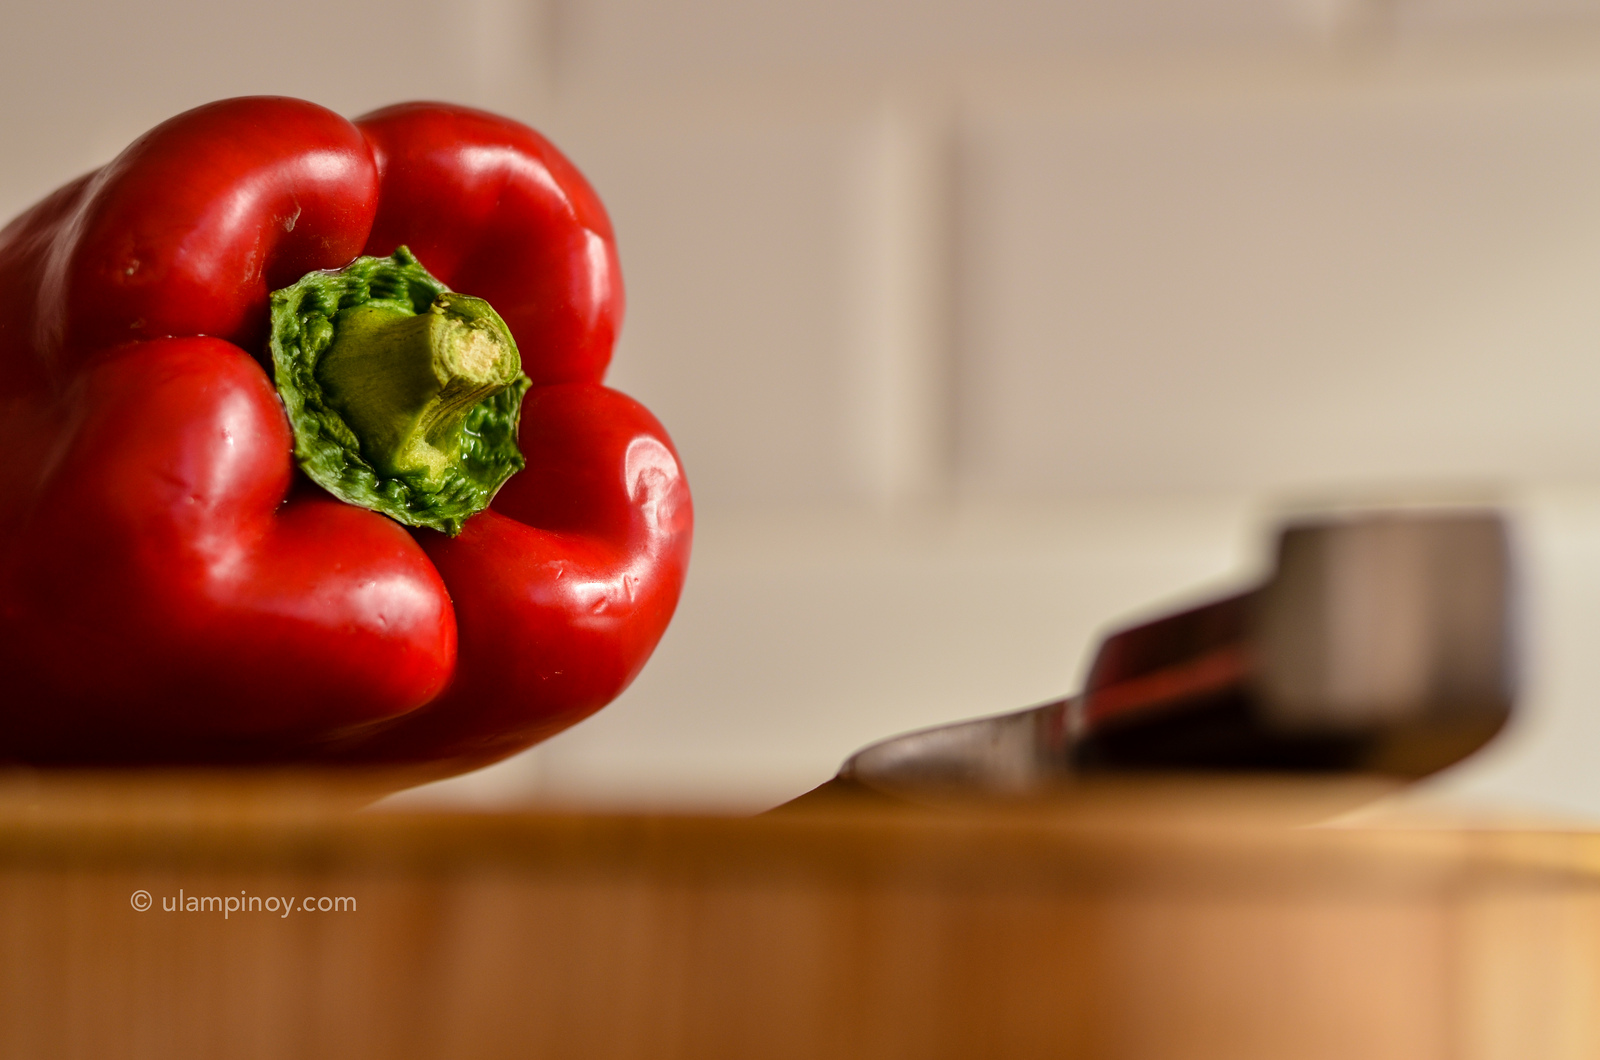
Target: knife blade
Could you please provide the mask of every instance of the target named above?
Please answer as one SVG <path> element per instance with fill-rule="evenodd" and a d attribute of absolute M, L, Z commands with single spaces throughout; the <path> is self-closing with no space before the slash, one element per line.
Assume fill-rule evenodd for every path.
<path fill-rule="evenodd" d="M 1512 714 L 1516 689 L 1513 566 L 1507 520 L 1496 510 L 1423 509 L 1352 512 L 1297 520 L 1279 528 L 1272 574 L 1256 587 L 1112 633 L 1099 645 L 1082 692 L 1020 711 L 912 732 L 872 744 L 846 760 L 835 781 L 884 793 L 1030 794 L 1094 774 L 1157 771 L 1350 772 L 1417 778 L 1458 761 L 1488 742 Z"/>

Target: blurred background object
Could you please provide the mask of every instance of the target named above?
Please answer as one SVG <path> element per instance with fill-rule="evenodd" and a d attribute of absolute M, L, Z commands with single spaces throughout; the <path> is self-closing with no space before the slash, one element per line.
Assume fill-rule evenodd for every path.
<path fill-rule="evenodd" d="M 1417 509 L 1338 513 L 1298 520 L 1279 528 L 1274 564 L 1260 585 L 1116 631 L 1098 644 L 1082 692 L 1041 706 L 892 736 L 858 751 L 842 765 L 837 778 L 798 801 L 876 793 L 916 800 L 928 796 L 964 802 L 1061 793 L 1107 776 L 1181 771 L 1208 774 L 1366 774 L 1418 779 L 1464 760 L 1498 734 L 1511 716 L 1516 696 L 1512 601 L 1516 583 L 1504 519 L 1493 511 Z"/>
<path fill-rule="evenodd" d="M 1266 559 L 1261 527 L 1282 499 L 1419 496 L 1510 505 L 1528 586 L 1523 604 L 1527 690 L 1521 719 L 1488 753 L 1433 785 L 1431 797 L 1600 815 L 1600 415 L 1600 3 L 1581 0 L 1247 0 L 1106 2 L 498 0 L 243 4 L 66 0 L 9 10 L 0 73 L 7 99 L 0 205 L 8 216 L 174 112 L 222 96 L 261 92 L 300 95 L 351 114 L 403 98 L 436 97 L 490 107 L 540 126 L 586 171 L 617 222 L 631 308 L 611 379 L 659 413 L 681 448 L 701 513 L 696 558 L 678 619 L 633 690 L 592 720 L 515 761 L 412 797 L 490 803 L 519 799 L 762 808 L 824 781 L 851 750 L 894 731 L 1040 702 L 1074 690 L 1097 632 L 1252 579 Z"/>

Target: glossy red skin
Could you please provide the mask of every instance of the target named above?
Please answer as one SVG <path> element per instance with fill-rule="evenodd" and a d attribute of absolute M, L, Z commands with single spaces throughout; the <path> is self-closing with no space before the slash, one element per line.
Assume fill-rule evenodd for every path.
<path fill-rule="evenodd" d="M 535 132 L 501 117 L 436 103 L 393 106 L 353 123 L 304 101 L 252 97 L 204 106 L 154 128 L 109 165 L 48 197 L 0 232 L 0 484 L 0 671 L 0 758 L 47 762 L 348 760 L 472 767 L 521 749 L 600 709 L 637 675 L 672 616 L 688 561 L 693 517 L 687 485 L 667 433 L 639 404 L 600 385 L 622 313 L 615 243 L 602 206 L 580 174 Z M 387 254 L 403 242 L 447 285 L 490 300 L 509 323 L 535 386 L 525 400 L 520 442 L 529 464 L 457 538 L 413 530 L 325 495 L 292 469 L 289 426 L 263 363 L 268 293 L 313 269 L 339 268 L 359 253 Z"/>
<path fill-rule="evenodd" d="M 406 103 L 369 114 L 358 121 L 373 150 L 384 189 L 364 253 L 385 257 L 405 243 L 446 286 L 489 300 L 518 338 L 541 343 L 537 358 L 524 355 L 524 369 L 535 384 L 598 381 L 605 375 L 625 304 L 611 223 L 597 196 L 573 166 L 536 132 L 486 113 Z M 507 226 L 508 213 L 519 221 Z"/>

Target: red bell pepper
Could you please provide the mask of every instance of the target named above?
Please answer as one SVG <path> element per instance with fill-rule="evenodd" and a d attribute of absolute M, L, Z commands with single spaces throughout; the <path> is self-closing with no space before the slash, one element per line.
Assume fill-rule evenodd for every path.
<path fill-rule="evenodd" d="M 203 106 L 157 126 L 105 167 L 56 190 L 0 233 L 0 673 L 0 758 L 35 762 L 284 761 L 430 762 L 455 770 L 501 758 L 572 724 L 615 698 L 639 672 L 672 617 L 688 561 L 693 515 L 686 481 L 667 433 L 642 405 L 601 385 L 623 310 L 619 266 L 608 216 L 582 175 L 540 135 L 510 120 L 447 104 L 399 104 L 352 122 L 308 102 L 246 97 Z"/>

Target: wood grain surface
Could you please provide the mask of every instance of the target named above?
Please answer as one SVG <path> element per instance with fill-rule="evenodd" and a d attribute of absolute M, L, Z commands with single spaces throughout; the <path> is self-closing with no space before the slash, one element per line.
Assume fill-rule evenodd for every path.
<path fill-rule="evenodd" d="M 15 774 L 0 779 L 0 1057 L 339 1057 L 807 1058 L 811 1057 L 1484 1058 L 1588 1057 L 1600 1052 L 1600 834 L 1451 825 L 1308 827 L 1379 792 L 1370 784 L 1166 782 L 1090 786 L 1032 804 L 915 806 L 826 794 L 759 818 L 592 816 L 548 810 L 493 814 L 399 813 L 360 809 L 393 778 L 296 774 L 124 776 Z M 192 897 L 351 899 L 343 910 L 167 910 Z"/>

